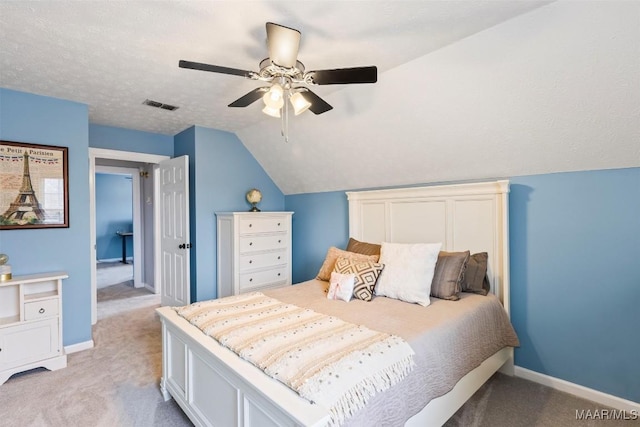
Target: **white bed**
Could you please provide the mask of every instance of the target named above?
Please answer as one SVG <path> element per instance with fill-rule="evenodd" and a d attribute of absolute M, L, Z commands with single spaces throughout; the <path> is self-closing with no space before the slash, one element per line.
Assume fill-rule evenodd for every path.
<path fill-rule="evenodd" d="M 487 252 L 489 256 L 488 275 L 494 292 L 509 313 L 508 202 L 509 187 L 507 180 L 481 183 L 356 192 L 347 193 L 349 201 L 349 230 L 351 236 L 361 241 L 406 243 L 443 242 L 442 250 L 455 251 Z M 308 402 L 284 385 L 270 378 L 257 368 L 244 361 L 190 324 L 169 307 L 158 308 L 163 328 L 163 374 L 160 387 L 166 400 L 173 396 L 195 425 L 240 426 L 318 426 L 326 424 L 330 415 L 325 408 Z M 450 392 L 432 400 L 417 414 L 407 421 L 406 426 L 441 425 L 494 373 L 501 368 L 510 375 L 513 369 L 513 348 L 505 347 L 487 359 L 461 379 Z"/>

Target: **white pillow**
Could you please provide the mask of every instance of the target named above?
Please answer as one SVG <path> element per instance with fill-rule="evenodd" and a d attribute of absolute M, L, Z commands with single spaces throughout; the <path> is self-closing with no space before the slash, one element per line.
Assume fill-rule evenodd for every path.
<path fill-rule="evenodd" d="M 430 303 L 430 291 L 438 255 L 443 243 L 417 244 L 404 244 L 383 242 L 381 246 L 381 253 L 379 262 L 385 266 L 377 282 L 375 289 L 376 295 L 389 297 L 412 303 L 416 303 L 427 307 Z"/>
<path fill-rule="evenodd" d="M 353 292 L 355 281 L 355 274 L 344 274 L 332 272 L 330 278 L 330 286 L 327 294 L 327 298 L 333 300 L 342 300 L 347 302 L 351 299 Z"/>

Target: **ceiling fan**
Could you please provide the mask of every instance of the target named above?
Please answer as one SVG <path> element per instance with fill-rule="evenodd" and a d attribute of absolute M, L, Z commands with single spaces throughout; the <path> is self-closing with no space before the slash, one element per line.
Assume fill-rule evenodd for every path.
<path fill-rule="evenodd" d="M 268 83 L 271 85 L 256 88 L 228 105 L 230 107 L 246 107 L 262 98 L 265 106 L 262 111 L 272 117 L 282 118 L 282 134 L 288 142 L 288 123 L 289 107 L 296 116 L 308 109 L 315 114 L 322 114 L 334 108 L 309 89 L 309 85 L 321 85 L 367 83 L 375 83 L 377 79 L 377 66 L 371 66 L 323 70 L 306 71 L 305 67 L 297 58 L 301 35 L 300 31 L 274 23 L 266 22 L 268 57 L 260 62 L 258 72 L 244 70 L 183 60 L 179 61 L 178 67 L 239 76 Z"/>

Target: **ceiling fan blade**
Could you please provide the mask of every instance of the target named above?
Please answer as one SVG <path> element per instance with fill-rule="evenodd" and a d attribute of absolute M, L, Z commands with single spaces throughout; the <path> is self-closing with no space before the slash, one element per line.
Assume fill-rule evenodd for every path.
<path fill-rule="evenodd" d="M 259 87 L 241 97 L 235 101 L 228 105 L 228 107 L 246 107 L 261 98 L 269 89 L 269 87 Z"/>
<path fill-rule="evenodd" d="M 211 72 L 234 75 L 245 77 L 249 78 L 252 73 L 251 71 L 242 70 L 233 68 L 226 67 L 207 64 L 195 62 L 180 60 L 179 65 L 180 68 L 184 68 Z"/>
<path fill-rule="evenodd" d="M 373 83 L 377 82 L 377 66 L 368 66 L 366 67 L 345 68 L 339 69 L 310 71 L 307 74 L 311 76 L 313 83 L 319 85 L 342 84 L 365 83 Z"/>
<path fill-rule="evenodd" d="M 314 114 L 318 115 L 333 109 L 331 105 L 326 102 L 316 94 L 310 90 L 304 87 L 303 93 L 306 100 L 312 104 L 309 108 Z"/>
<path fill-rule="evenodd" d="M 267 40 L 267 45 L 271 62 L 275 65 L 286 68 L 293 68 L 296 64 L 300 41 L 301 33 L 297 30 L 274 23 L 266 22 Z"/>

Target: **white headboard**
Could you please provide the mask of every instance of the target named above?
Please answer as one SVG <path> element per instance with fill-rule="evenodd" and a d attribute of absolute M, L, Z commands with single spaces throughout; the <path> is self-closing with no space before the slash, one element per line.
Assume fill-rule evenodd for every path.
<path fill-rule="evenodd" d="M 473 253 L 488 252 L 488 275 L 493 293 L 497 295 L 503 303 L 505 309 L 509 314 L 509 265 L 508 204 L 509 182 L 505 180 L 488 182 L 353 192 L 347 192 L 349 204 L 349 236 L 361 241 L 376 243 L 386 242 L 403 243 L 429 243 L 442 242 L 442 251 L 460 251 L 469 250 Z"/>

